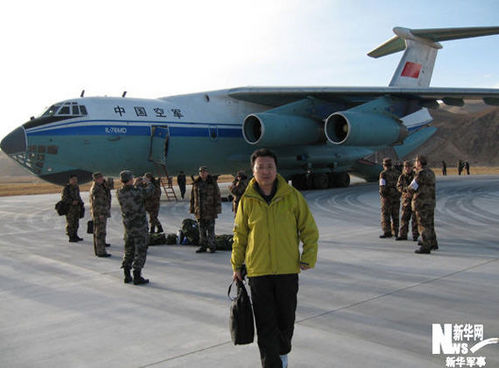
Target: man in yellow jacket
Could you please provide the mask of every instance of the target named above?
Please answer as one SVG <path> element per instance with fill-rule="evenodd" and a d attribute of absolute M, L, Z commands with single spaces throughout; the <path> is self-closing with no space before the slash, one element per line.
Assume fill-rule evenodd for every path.
<path fill-rule="evenodd" d="M 277 159 L 274 153 L 267 149 L 261 149 L 254 152 L 251 157 L 251 163 L 254 176 L 240 201 L 235 221 L 234 234 L 234 241 L 231 259 L 234 279 L 242 280 L 241 270 L 245 262 L 249 279 L 256 324 L 262 368 L 276 368 L 287 367 L 287 355 L 291 350 L 291 343 L 294 327 L 298 287 L 298 272 L 314 267 L 317 259 L 318 241 L 318 230 L 314 219 L 303 196 L 286 182 L 277 172 Z M 300 239 L 303 244 L 301 254 L 299 246 Z"/>

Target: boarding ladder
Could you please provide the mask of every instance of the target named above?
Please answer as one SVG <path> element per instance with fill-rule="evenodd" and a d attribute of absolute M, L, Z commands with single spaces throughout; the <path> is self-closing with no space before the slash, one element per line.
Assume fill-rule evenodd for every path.
<path fill-rule="evenodd" d="M 165 165 L 160 164 L 156 163 L 157 171 L 159 174 L 159 179 L 162 187 L 165 193 L 167 200 L 173 200 L 178 201 L 175 191 L 173 187 L 173 181 L 172 177 L 169 176 Z"/>

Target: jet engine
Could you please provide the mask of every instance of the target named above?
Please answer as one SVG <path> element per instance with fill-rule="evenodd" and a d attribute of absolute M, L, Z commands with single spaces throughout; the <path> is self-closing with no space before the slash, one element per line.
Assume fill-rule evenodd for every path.
<path fill-rule="evenodd" d="M 249 114 L 245 119 L 242 127 L 244 139 L 250 144 L 255 145 L 260 145 L 269 147 L 276 146 L 299 145 L 319 143 L 324 141 L 324 135 L 321 122 L 304 116 L 283 114 L 268 112 Z"/>
<path fill-rule="evenodd" d="M 340 145 L 361 146 L 376 146 L 389 145 L 403 142 L 408 133 L 407 129 L 396 117 L 383 113 L 371 111 L 359 111 L 345 110 L 347 111 L 336 112 L 330 115 L 325 121 L 325 133 L 329 142 Z"/>

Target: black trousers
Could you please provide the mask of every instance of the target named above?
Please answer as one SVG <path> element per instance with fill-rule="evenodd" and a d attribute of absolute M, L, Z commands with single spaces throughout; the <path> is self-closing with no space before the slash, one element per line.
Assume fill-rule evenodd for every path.
<path fill-rule="evenodd" d="M 285 275 L 273 275 L 248 278 L 252 299 L 257 331 L 259 349 L 263 368 L 282 368 L 282 363 L 279 355 L 288 354 L 291 350 L 291 341 L 293 335 L 297 302 L 298 282 L 298 274 L 289 274 Z"/>

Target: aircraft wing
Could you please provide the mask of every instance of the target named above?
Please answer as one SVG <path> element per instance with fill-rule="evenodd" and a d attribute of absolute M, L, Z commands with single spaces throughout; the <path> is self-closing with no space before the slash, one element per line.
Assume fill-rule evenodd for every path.
<path fill-rule="evenodd" d="M 242 87 L 228 90 L 228 95 L 232 98 L 248 102 L 270 106 L 279 106 L 300 100 L 308 97 L 312 97 L 333 103 L 340 103 L 350 105 L 355 105 L 367 102 L 375 98 L 386 95 L 420 101 L 420 105 L 426 107 L 436 107 L 437 100 L 441 100 L 448 105 L 463 106 L 465 100 L 480 100 L 489 105 L 499 105 L 499 89 L 467 88 L 408 88 L 386 87 Z"/>

